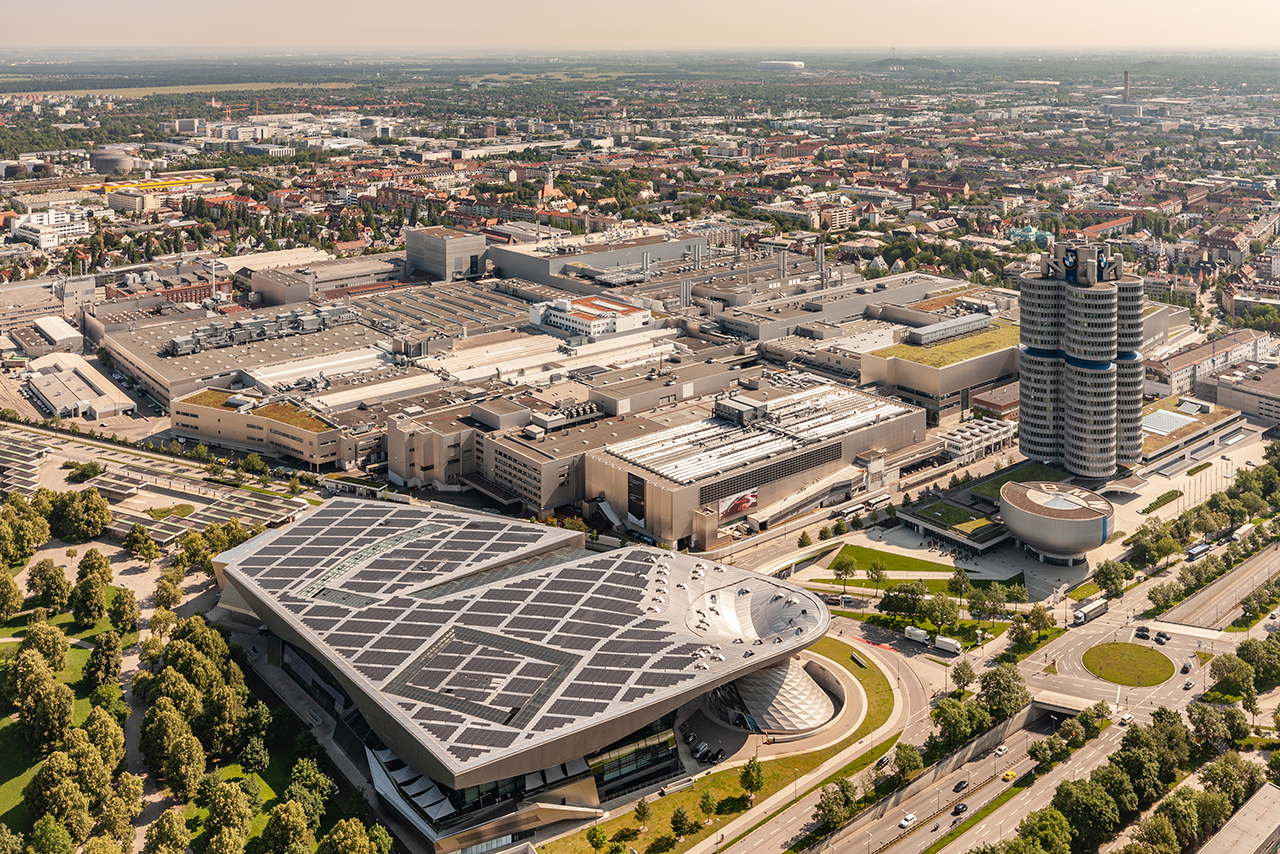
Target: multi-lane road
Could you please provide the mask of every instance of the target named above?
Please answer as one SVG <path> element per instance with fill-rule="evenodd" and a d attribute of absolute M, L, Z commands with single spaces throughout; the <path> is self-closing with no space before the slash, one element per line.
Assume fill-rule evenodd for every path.
<path fill-rule="evenodd" d="M 1130 591 L 1105 614 L 1082 626 L 1074 627 L 1018 666 L 1033 696 L 1044 691 L 1068 695 L 1090 702 L 1105 701 L 1112 706 L 1114 724 L 1052 771 L 987 816 L 944 850 L 944 854 L 956 854 L 1015 831 L 1018 821 L 1029 812 L 1047 805 L 1061 780 L 1086 776 L 1116 750 L 1125 728 L 1118 723 L 1123 715 L 1132 714 L 1137 723 L 1146 723 L 1159 705 L 1181 710 L 1207 688 L 1207 673 L 1196 653 L 1226 651 L 1218 631 L 1148 620 L 1152 640 L 1136 639 L 1135 629 L 1144 623 L 1133 616 L 1149 607 L 1144 592 L 1154 579 Z M 919 854 L 965 818 L 951 815 L 954 805 L 963 799 L 972 815 L 1013 784 L 1000 778 L 1009 769 L 1019 777 L 1034 766 L 1026 754 L 1026 744 L 1051 732 L 1052 722 L 1047 717 L 1030 732 L 1022 730 L 1007 737 L 1008 753 L 996 758 L 990 751 L 963 765 L 922 792 L 878 813 L 861 819 L 832 838 L 830 849 L 849 854 L 883 851 L 893 854 Z M 933 728 L 928 716 L 934 698 L 907 674 L 921 665 L 916 646 L 902 639 L 889 639 L 864 624 L 838 618 L 832 624 L 847 636 L 863 635 L 876 642 L 873 656 L 891 679 L 898 678 L 915 689 L 908 692 L 907 722 L 899 743 L 921 744 Z M 1091 646 L 1107 642 L 1131 642 L 1145 645 L 1166 655 L 1175 665 L 1175 676 L 1155 686 L 1122 687 L 1096 678 L 1083 667 L 1082 656 Z M 784 811 L 732 850 L 771 853 L 781 852 L 814 827 L 811 816 L 818 797 L 816 791 Z M 898 824 L 907 813 L 918 816 L 915 824 L 904 831 Z M 1163 646 L 1154 642 L 1155 634 L 1163 629 L 1171 636 Z M 959 794 L 953 788 L 961 780 L 972 781 L 969 789 Z M 980 672 L 994 661 L 974 661 Z M 1058 672 L 1044 672 L 1050 662 Z M 1185 663 L 1190 673 L 1180 674 Z M 1183 688 L 1189 679 L 1193 688 Z"/>

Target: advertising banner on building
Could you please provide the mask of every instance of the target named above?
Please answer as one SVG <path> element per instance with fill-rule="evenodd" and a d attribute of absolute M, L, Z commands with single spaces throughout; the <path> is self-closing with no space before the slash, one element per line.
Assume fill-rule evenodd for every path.
<path fill-rule="evenodd" d="M 641 529 L 645 527 L 646 512 L 645 507 L 645 479 L 633 473 L 627 473 L 627 511 L 628 521 L 633 525 Z"/>
<path fill-rule="evenodd" d="M 758 507 L 758 487 L 721 499 L 719 505 L 719 519 L 723 521 L 727 518 L 749 512 Z"/>

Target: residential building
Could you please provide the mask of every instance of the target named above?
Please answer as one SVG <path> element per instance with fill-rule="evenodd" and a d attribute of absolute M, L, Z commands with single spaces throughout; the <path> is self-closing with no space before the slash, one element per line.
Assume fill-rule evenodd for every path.
<path fill-rule="evenodd" d="M 1198 380 L 1236 364 L 1259 359 L 1262 345 L 1268 338 L 1267 334 L 1251 329 L 1243 329 L 1205 343 L 1186 348 L 1162 360 L 1146 362 L 1147 390 L 1162 396 L 1181 395 L 1191 392 Z"/>

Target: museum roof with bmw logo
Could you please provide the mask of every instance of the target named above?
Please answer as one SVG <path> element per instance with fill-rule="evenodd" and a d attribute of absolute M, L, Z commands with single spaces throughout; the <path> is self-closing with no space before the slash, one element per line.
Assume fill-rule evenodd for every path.
<path fill-rule="evenodd" d="M 823 637 L 831 617 L 818 596 L 786 582 L 684 554 L 640 546 L 588 552 L 584 534 L 486 513 L 340 498 L 328 501 L 288 527 L 269 531 L 218 557 L 215 568 L 226 587 L 222 605 L 259 618 L 274 634 L 319 662 L 338 681 L 380 740 L 407 764 L 453 788 L 539 771 L 596 751 L 714 688 L 788 658 Z"/>

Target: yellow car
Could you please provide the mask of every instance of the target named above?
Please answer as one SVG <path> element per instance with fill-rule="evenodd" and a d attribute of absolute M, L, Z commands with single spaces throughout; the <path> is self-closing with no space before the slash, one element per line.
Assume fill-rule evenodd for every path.
<path fill-rule="evenodd" d="M 1002 780 L 1006 781 L 1010 781 L 1014 780 L 1016 776 L 1016 772 L 1014 770 L 1010 770 L 1005 772 L 1002 776 Z"/>

